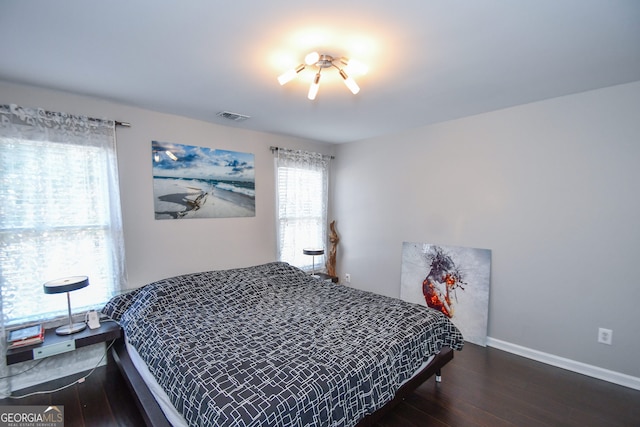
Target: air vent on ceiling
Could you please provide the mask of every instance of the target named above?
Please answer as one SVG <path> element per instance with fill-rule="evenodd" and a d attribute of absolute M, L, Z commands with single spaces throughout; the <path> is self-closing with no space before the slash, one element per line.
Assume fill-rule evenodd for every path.
<path fill-rule="evenodd" d="M 238 122 L 246 120 L 251 117 L 249 116 L 240 114 L 227 111 L 221 111 L 223 112 L 218 112 L 217 115 L 218 116 L 231 120 Z"/>

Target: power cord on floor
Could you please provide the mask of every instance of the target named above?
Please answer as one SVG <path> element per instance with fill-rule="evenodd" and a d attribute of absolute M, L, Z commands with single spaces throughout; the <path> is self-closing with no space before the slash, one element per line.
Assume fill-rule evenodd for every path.
<path fill-rule="evenodd" d="M 69 384 L 60 387 L 56 389 L 43 391 L 38 391 L 19 396 L 9 395 L 8 398 L 15 399 L 20 399 L 36 395 L 48 394 L 60 391 L 70 387 L 74 385 L 83 383 L 100 365 L 104 359 L 115 342 L 113 339 L 108 346 L 105 352 L 90 372 L 86 375 L 85 375 Z"/>

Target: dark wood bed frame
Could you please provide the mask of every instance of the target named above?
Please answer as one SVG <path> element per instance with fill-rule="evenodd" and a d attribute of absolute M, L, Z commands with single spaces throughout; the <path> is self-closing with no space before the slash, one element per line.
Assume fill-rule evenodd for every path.
<path fill-rule="evenodd" d="M 147 386 L 133 364 L 125 346 L 124 336 L 115 342 L 112 348 L 112 355 L 135 398 L 138 407 L 148 427 L 171 427 L 160 407 Z M 420 385 L 432 376 L 436 374 L 436 381 L 440 382 L 441 368 L 453 359 L 453 352 L 449 347 L 445 347 L 435 357 L 432 362 L 399 389 L 394 399 L 389 402 L 372 414 L 368 415 L 359 422 L 356 427 L 363 427 L 372 425 L 380 419 Z"/>

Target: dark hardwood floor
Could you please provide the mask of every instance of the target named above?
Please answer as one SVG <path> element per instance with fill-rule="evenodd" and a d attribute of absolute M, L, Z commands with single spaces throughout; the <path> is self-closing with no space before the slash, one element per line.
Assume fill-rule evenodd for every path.
<path fill-rule="evenodd" d="M 437 384 L 431 378 L 377 423 L 377 427 L 406 426 L 485 426 L 489 427 L 512 426 L 524 427 L 531 426 L 599 426 L 640 426 L 640 391 L 622 387 L 533 361 L 491 348 L 484 348 L 467 343 L 462 352 L 456 352 L 453 361 L 443 369 L 443 383 Z M 45 404 L 64 405 L 66 427 L 79 426 L 143 426 L 143 421 L 123 379 L 113 361 L 109 360 L 108 365 L 99 368 L 83 383 L 53 394 L 33 396 L 23 400 L 0 399 L 0 405 L 41 405 Z M 61 387 L 80 375 L 43 384 L 14 394 Z"/>
<path fill-rule="evenodd" d="M 438 384 L 432 378 L 422 385 L 377 425 L 381 427 L 400 426 L 486 426 L 490 427 L 511 426 L 525 427 L 554 426 L 596 427 L 631 426 L 640 426 L 640 391 L 616 385 L 531 360 L 489 347 L 485 348 L 467 343 L 463 350 L 455 353 L 453 361 L 443 368 L 442 383 Z"/>
<path fill-rule="evenodd" d="M 0 400 L 0 405 L 64 405 L 65 427 L 100 427 L 123 426 L 130 427 L 144 426 L 144 422 L 133 399 L 125 381 L 121 375 L 115 362 L 109 354 L 107 366 L 98 367 L 84 382 L 54 393 L 36 395 L 20 399 L 5 398 Z M 64 386 L 87 374 L 86 372 L 14 392 L 13 395 L 22 395 L 43 390 L 54 390 Z"/>

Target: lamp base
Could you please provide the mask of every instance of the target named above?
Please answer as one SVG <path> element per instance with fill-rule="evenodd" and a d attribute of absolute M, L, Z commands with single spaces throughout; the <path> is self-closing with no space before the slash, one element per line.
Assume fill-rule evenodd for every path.
<path fill-rule="evenodd" d="M 80 323 L 75 323 L 66 325 L 59 327 L 55 331 L 57 335 L 69 335 L 82 331 L 86 328 L 86 324 L 84 322 Z"/>

